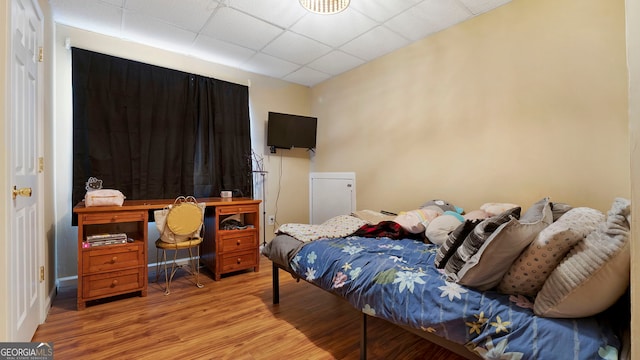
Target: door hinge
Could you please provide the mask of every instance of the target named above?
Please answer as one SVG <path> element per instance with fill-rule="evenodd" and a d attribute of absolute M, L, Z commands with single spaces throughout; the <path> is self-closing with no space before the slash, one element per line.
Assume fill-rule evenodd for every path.
<path fill-rule="evenodd" d="M 39 157 L 38 160 L 38 172 L 41 173 L 44 171 L 44 159 L 43 157 Z"/>
<path fill-rule="evenodd" d="M 41 266 L 40 269 L 40 282 L 44 282 L 45 278 L 45 271 L 44 266 Z"/>
<path fill-rule="evenodd" d="M 39 62 L 43 62 L 44 55 L 43 54 L 43 47 L 39 47 L 39 51 L 38 60 Z"/>

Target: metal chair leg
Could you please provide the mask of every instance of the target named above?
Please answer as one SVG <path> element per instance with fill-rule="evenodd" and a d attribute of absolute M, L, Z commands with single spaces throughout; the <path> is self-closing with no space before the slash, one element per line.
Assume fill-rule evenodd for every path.
<path fill-rule="evenodd" d="M 189 248 L 189 254 L 191 265 L 191 274 L 195 276 L 195 283 L 198 288 L 202 288 L 205 286 L 199 282 L 199 249 L 198 247 L 197 254 L 197 258 L 194 258 L 193 255 L 192 248 Z"/>

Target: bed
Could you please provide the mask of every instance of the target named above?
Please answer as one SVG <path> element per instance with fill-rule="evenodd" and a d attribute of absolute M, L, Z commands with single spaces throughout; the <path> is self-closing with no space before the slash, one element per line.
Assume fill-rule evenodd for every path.
<path fill-rule="evenodd" d="M 384 221 L 383 232 L 372 232 L 370 224 L 364 225 L 347 217 L 331 220 L 320 232 L 312 226 L 305 231 L 279 233 L 261 252 L 273 262 L 274 304 L 279 302 L 278 278 L 280 269 L 346 300 L 362 314 L 366 331 L 366 316 L 374 316 L 398 325 L 470 359 L 615 359 L 627 357 L 619 328 L 629 324 L 628 305 L 619 289 L 602 289 L 614 293 L 606 302 L 594 301 L 598 307 L 606 307 L 587 317 L 568 314 L 581 306 L 573 304 L 556 304 L 550 307 L 548 299 L 536 308 L 536 303 L 544 294 L 541 289 L 538 296 L 505 293 L 502 279 L 512 272 L 511 266 L 523 257 L 545 228 L 562 218 L 559 214 L 555 219 L 538 226 L 534 234 L 528 233 L 524 245 L 514 246 L 519 252 L 507 262 L 503 252 L 490 246 L 498 234 L 503 233 L 505 238 L 513 239 L 517 232 L 504 223 L 491 230 L 491 234 L 476 251 L 476 259 L 467 258 L 465 262 L 478 263 L 478 257 L 497 258 L 505 264 L 488 263 L 500 273 L 497 283 L 494 276 L 479 276 L 475 268 L 465 272 L 475 274 L 473 285 L 459 270 L 460 278 L 441 265 L 444 244 L 435 244 L 402 232 L 398 226 L 391 230 L 394 221 Z M 621 235 L 617 227 L 612 228 L 611 221 L 628 221 L 629 203 L 617 199 L 612 209 L 585 238 L 566 251 L 566 255 L 555 268 L 565 266 L 569 258 L 579 258 L 596 239 L 606 237 L 607 244 L 613 235 L 627 245 L 619 245 L 620 251 L 608 251 L 604 266 L 616 260 L 611 257 L 628 251 L 628 231 Z M 511 214 L 508 221 L 519 225 L 537 223 L 524 221 L 527 214 L 516 218 Z M 551 211 L 551 203 L 546 199 L 530 207 Z M 362 332 L 361 358 L 366 358 L 366 332 Z M 578 289 L 589 290 L 591 279 L 575 285 Z M 603 273 L 592 264 L 586 271 L 592 274 Z M 585 295 L 578 293 L 563 294 L 563 299 Z M 545 281 L 559 280 L 553 271 Z M 345 228 L 336 223 L 354 222 Z M 592 259 L 588 263 L 600 262 Z"/>

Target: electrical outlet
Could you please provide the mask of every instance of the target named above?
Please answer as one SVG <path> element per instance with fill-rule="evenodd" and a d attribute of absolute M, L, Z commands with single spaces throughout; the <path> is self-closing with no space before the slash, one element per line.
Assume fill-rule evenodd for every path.
<path fill-rule="evenodd" d="M 274 225 L 275 223 L 275 216 L 273 215 L 269 215 L 268 218 L 268 225 Z"/>

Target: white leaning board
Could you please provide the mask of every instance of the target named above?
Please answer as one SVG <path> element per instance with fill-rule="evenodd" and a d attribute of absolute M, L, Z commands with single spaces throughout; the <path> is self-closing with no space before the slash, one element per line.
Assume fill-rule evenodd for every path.
<path fill-rule="evenodd" d="M 309 193 L 310 191 L 310 224 L 320 224 L 333 217 L 340 215 L 347 215 L 356 210 L 356 181 L 354 172 L 312 172 L 310 175 Z"/>

